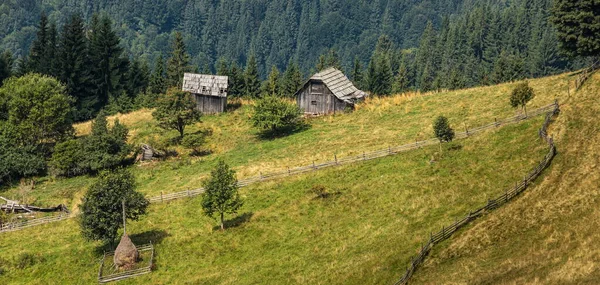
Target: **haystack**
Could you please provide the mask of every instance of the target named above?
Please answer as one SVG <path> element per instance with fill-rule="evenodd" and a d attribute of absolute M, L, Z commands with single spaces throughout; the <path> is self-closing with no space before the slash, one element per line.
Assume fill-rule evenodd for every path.
<path fill-rule="evenodd" d="M 139 257 L 139 253 L 136 247 L 126 233 L 122 237 L 118 246 L 116 249 L 114 256 L 114 263 L 118 269 L 123 269 L 128 270 L 133 268 Z"/>

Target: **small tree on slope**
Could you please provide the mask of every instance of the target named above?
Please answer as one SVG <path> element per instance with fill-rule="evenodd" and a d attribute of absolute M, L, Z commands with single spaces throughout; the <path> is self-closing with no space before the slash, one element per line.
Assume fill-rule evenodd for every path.
<path fill-rule="evenodd" d="M 454 131 L 450 126 L 447 118 L 443 116 L 438 116 L 434 122 L 433 127 L 435 136 L 439 139 L 440 143 L 440 152 L 441 150 L 441 144 L 443 141 L 447 142 L 451 142 L 453 139 L 455 135 Z"/>
<path fill-rule="evenodd" d="M 224 230 L 224 214 L 235 214 L 243 204 L 238 192 L 237 180 L 235 176 L 235 171 L 229 168 L 226 162 L 219 160 L 215 169 L 211 171 L 211 175 L 203 184 L 205 191 L 202 197 L 202 206 L 204 213 L 208 216 L 213 217 L 217 214 L 220 218 L 220 224 L 221 230 Z"/>
<path fill-rule="evenodd" d="M 168 90 L 167 93 L 163 95 L 159 98 L 156 110 L 152 114 L 154 118 L 158 121 L 160 127 L 167 130 L 172 129 L 179 131 L 180 138 L 183 138 L 184 132 L 186 126 L 200 121 L 201 116 L 201 112 L 195 109 L 195 104 L 190 94 L 182 91 L 175 87 Z"/>
<path fill-rule="evenodd" d="M 511 94 L 510 101 L 511 106 L 514 108 L 521 106 L 524 109 L 526 117 L 527 115 L 526 104 L 532 99 L 533 99 L 535 95 L 532 87 L 529 86 L 527 81 L 518 84 L 513 90 Z"/>

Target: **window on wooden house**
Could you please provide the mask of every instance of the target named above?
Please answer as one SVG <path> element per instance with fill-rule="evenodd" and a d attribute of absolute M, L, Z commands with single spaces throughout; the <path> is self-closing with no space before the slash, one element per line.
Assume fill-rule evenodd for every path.
<path fill-rule="evenodd" d="M 317 101 L 311 101 L 311 105 L 317 105 Z"/>

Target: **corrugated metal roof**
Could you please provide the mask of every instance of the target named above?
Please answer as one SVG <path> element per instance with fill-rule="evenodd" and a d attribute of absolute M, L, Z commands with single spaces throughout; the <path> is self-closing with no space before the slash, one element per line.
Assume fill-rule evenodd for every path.
<path fill-rule="evenodd" d="M 186 73 L 184 74 L 182 90 L 188 92 L 205 95 L 223 97 L 227 97 L 228 80 L 227 76 L 210 75 L 200 74 Z"/>
<path fill-rule="evenodd" d="M 355 87 L 349 79 L 339 70 L 335 68 L 331 67 L 324 70 L 312 76 L 309 80 L 315 80 L 322 81 L 331 91 L 338 99 L 349 102 L 351 103 L 351 99 L 359 99 L 367 96 L 367 94 Z"/>

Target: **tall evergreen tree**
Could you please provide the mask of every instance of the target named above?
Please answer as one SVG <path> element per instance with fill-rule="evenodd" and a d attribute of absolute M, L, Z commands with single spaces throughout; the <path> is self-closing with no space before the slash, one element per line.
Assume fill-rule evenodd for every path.
<path fill-rule="evenodd" d="M 401 62 L 399 69 L 394 81 L 392 88 L 392 92 L 395 93 L 400 93 L 404 92 L 408 90 L 409 80 L 409 76 L 406 64 L 406 61 L 405 56 L 403 56 Z"/>
<path fill-rule="evenodd" d="M 123 83 L 123 79 L 126 75 L 128 61 L 122 57 L 123 50 L 120 46 L 120 40 L 113 29 L 111 19 L 106 15 L 100 16 L 94 15 L 91 24 L 90 49 L 91 73 L 92 82 L 95 89 L 95 94 L 101 107 L 105 106 L 111 97 L 120 97 L 124 88 Z"/>
<path fill-rule="evenodd" d="M 303 81 L 303 77 L 295 61 L 290 60 L 287 67 L 286 71 L 284 72 L 283 79 L 282 88 L 283 96 L 290 98 L 294 96 L 294 95 L 298 90 L 304 82 Z"/>
<path fill-rule="evenodd" d="M 576 1 L 568 0 L 555 0 L 552 10 L 552 15 L 551 20 L 556 28 L 560 45 L 562 50 L 574 56 L 600 56 L 600 2 L 596 0 L 580 0 Z"/>
<path fill-rule="evenodd" d="M 156 94 L 162 94 L 166 92 L 167 88 L 164 66 L 164 60 L 161 54 L 156 59 L 151 77 L 150 76 L 149 89 L 150 92 Z"/>
<path fill-rule="evenodd" d="M 85 34 L 84 22 L 79 14 L 73 14 L 63 27 L 60 36 L 57 60 L 58 70 L 58 76 L 61 81 L 65 83 L 69 94 L 75 99 L 76 108 L 75 113 L 75 121 L 91 119 L 94 115 L 94 110 L 99 100 L 92 91 L 90 80 L 90 63 L 88 59 L 88 41 Z"/>
<path fill-rule="evenodd" d="M 190 71 L 189 60 L 189 54 L 187 53 L 185 43 L 184 43 L 182 34 L 179 32 L 175 32 L 174 39 L 172 46 L 172 53 L 170 57 L 167 62 L 167 87 L 181 87 L 182 82 L 184 73 Z"/>
<path fill-rule="evenodd" d="M 362 67 L 360 61 L 356 56 L 353 63 L 353 67 L 351 75 L 353 83 L 357 88 L 362 89 L 364 83 L 363 72 Z"/>
<path fill-rule="evenodd" d="M 244 73 L 240 70 L 235 62 L 232 62 L 231 66 L 228 73 L 229 75 L 228 96 L 235 97 L 240 97 L 244 95 L 245 89 L 245 84 Z"/>
<path fill-rule="evenodd" d="M 244 76 L 245 80 L 245 96 L 252 98 L 258 98 L 260 94 L 260 81 L 258 71 L 258 67 L 257 63 L 256 58 L 252 53 L 250 57 L 249 57 Z"/>
<path fill-rule="evenodd" d="M 0 87 L 1 87 L 4 80 L 8 78 L 12 75 L 13 63 L 14 62 L 12 52 L 11 54 L 10 50 L 5 50 L 0 56 Z"/>
<path fill-rule="evenodd" d="M 28 60 L 28 71 L 36 72 L 37 73 L 47 74 L 48 60 L 47 55 L 48 35 L 48 19 L 45 13 L 42 12 L 38 26 L 35 40 L 32 42 Z"/>
<path fill-rule="evenodd" d="M 44 69 L 45 74 L 50 75 L 54 77 L 58 77 L 59 73 L 59 63 L 57 59 L 58 53 L 58 34 L 57 27 L 55 22 L 51 22 L 48 29 L 48 41 L 46 46 L 45 55 L 45 60 L 47 65 Z"/>
<path fill-rule="evenodd" d="M 264 84 L 263 93 L 267 95 L 268 96 L 280 96 L 281 94 L 281 83 L 280 72 L 277 68 L 276 66 L 272 66 L 271 71 L 267 79 Z"/>
<path fill-rule="evenodd" d="M 217 61 L 216 68 L 217 75 L 225 76 L 229 76 L 229 68 L 227 60 L 223 57 L 222 57 Z"/>

